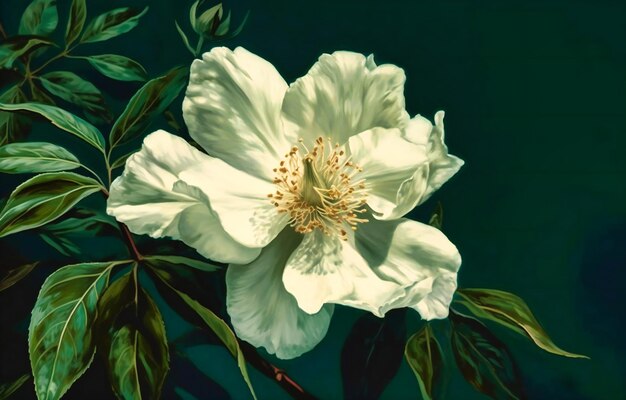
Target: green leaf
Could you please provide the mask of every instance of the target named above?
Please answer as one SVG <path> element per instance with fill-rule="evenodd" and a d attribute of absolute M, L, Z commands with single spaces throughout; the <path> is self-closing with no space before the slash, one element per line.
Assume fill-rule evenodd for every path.
<path fill-rule="evenodd" d="M 409 365 L 413 371 L 418 381 L 423 400 L 432 400 L 434 388 L 441 382 L 441 370 L 443 367 L 443 360 L 441 348 L 433 334 L 430 325 L 427 324 L 424 328 L 410 337 L 407 342 L 405 348 L 405 357 Z"/>
<path fill-rule="evenodd" d="M 13 112 L 6 112 L 0 111 L 0 146 L 17 140 L 26 134 L 29 130 L 31 125 L 29 120 L 23 116 Z M 0 103 L 20 103 L 26 100 L 26 97 L 19 87 L 13 86 L 4 92 L 0 97 Z"/>
<path fill-rule="evenodd" d="M 84 109 L 87 113 L 106 118 L 108 112 L 104 98 L 100 90 L 91 83 L 85 80 L 72 72 L 66 71 L 56 71 L 45 74 L 40 77 L 40 81 L 46 90 L 60 98 L 76 105 Z"/>
<path fill-rule="evenodd" d="M 125 262 L 111 262 L 88 263 L 65 266 L 56 271 L 47 278 L 42 287 L 33 310 L 29 330 L 29 350 L 32 370 L 35 380 L 35 388 L 39 400 L 52 400 L 59 399 L 88 367 L 93 357 L 95 349 L 92 327 L 96 318 L 98 299 L 107 285 L 112 267 Z"/>
<path fill-rule="evenodd" d="M 122 81 L 145 81 L 147 78 L 147 73 L 141 64 L 127 57 L 113 54 L 104 54 L 102 55 L 98 55 L 82 57 L 80 58 L 85 58 L 94 68 L 104 75 L 110 78 Z"/>
<path fill-rule="evenodd" d="M 29 374 L 24 374 L 13 382 L 0 385 L 0 400 L 9 399 L 16 391 L 20 389 L 23 384 L 30 379 L 31 375 Z"/>
<path fill-rule="evenodd" d="M 196 30 L 196 22 L 197 18 L 196 16 L 197 12 L 197 8 L 199 4 L 200 0 L 196 0 L 192 5 L 190 8 L 189 13 L 189 17 L 190 23 L 193 29 Z"/>
<path fill-rule="evenodd" d="M 214 33 L 215 36 L 223 36 L 227 34 L 229 29 L 230 29 L 230 24 L 231 12 L 229 11 L 224 19 L 220 21 L 218 26 Z"/>
<path fill-rule="evenodd" d="M 76 40 L 80 35 L 84 26 L 86 19 L 87 12 L 86 1 L 84 0 L 72 0 L 68 22 L 65 35 L 66 46 L 68 46 Z"/>
<path fill-rule="evenodd" d="M 574 358 L 589 358 L 587 356 L 571 353 L 561 349 L 553 342 L 541 326 L 524 300 L 514 294 L 499 290 L 489 289 L 461 289 L 457 292 L 461 297 L 459 302 L 468 308 L 468 310 L 478 317 L 488 319 L 496 322 L 524 336 L 528 337 L 539 347 L 546 351 L 557 355 Z"/>
<path fill-rule="evenodd" d="M 5 68 L 12 68 L 14 62 L 20 57 L 29 53 L 39 47 L 53 45 L 53 42 L 43 37 L 30 35 L 26 36 L 16 36 L 3 40 L 0 44 L 0 67 Z"/>
<path fill-rule="evenodd" d="M 124 166 L 127 160 L 130 156 L 136 152 L 136 150 L 134 150 L 120 157 L 114 161 L 111 165 L 111 169 L 115 169 Z"/>
<path fill-rule="evenodd" d="M 256 399 L 256 395 L 247 372 L 246 363 L 235 334 L 231 330 L 227 323 L 216 315 L 209 309 L 204 306 L 184 293 L 171 286 L 168 280 L 169 275 L 162 270 L 153 267 L 152 271 L 173 291 L 205 322 L 208 327 L 221 341 L 236 360 L 244 380 L 248 386 L 253 398 Z"/>
<path fill-rule="evenodd" d="M 13 143 L 0 147 L 0 172 L 5 173 L 33 173 L 61 171 L 74 169 L 80 167 L 80 163 L 78 159 L 66 149 L 51 143 L 39 142 L 25 142 L 21 143 Z"/>
<path fill-rule="evenodd" d="M 180 93 L 186 82 L 188 71 L 187 67 L 178 67 L 171 70 L 163 76 L 148 81 L 131 99 L 123 112 L 115 123 L 111 131 L 109 138 L 112 147 L 125 143 L 140 136 L 150 123 L 153 116 L 160 115 Z"/>
<path fill-rule="evenodd" d="M 8 270 L 0 280 L 0 292 L 7 289 L 12 286 L 18 282 L 26 276 L 34 269 L 38 262 L 27 264 Z"/>
<path fill-rule="evenodd" d="M 58 23 L 58 13 L 56 5 L 56 0 L 34 0 L 25 10 L 20 21 L 19 34 L 47 35 L 51 33 L 55 30 Z"/>
<path fill-rule="evenodd" d="M 46 118 L 54 125 L 72 134 L 85 141 L 99 150 L 104 153 L 105 145 L 104 138 L 98 129 L 86 121 L 58 107 L 48 105 L 33 103 L 8 104 L 0 103 L 0 110 L 11 111 L 17 111 L 22 110 L 36 113 Z"/>
<path fill-rule="evenodd" d="M 175 21 L 175 25 L 178 32 L 181 37 L 186 48 L 195 56 L 195 51 L 194 49 L 189 42 L 189 41 L 186 35 L 182 29 L 179 25 L 177 21 Z"/>
<path fill-rule="evenodd" d="M 56 104 L 54 100 L 42 89 L 36 84 L 35 84 L 31 86 L 31 88 L 32 98 L 33 102 L 41 103 L 47 105 L 52 105 L 54 106 Z"/>
<path fill-rule="evenodd" d="M 201 14 L 196 20 L 195 29 L 198 34 L 212 34 L 215 29 L 215 24 L 219 22 L 223 12 L 222 4 L 219 3 Z M 214 21 L 216 17 L 218 21 Z"/>
<path fill-rule="evenodd" d="M 149 7 L 144 8 L 141 12 L 137 9 L 124 7 L 115 9 L 102 14 L 89 23 L 85 30 L 81 39 L 81 43 L 86 43 L 104 41 L 120 35 L 129 31 L 136 27 L 140 18 L 147 12 Z"/>
<path fill-rule="evenodd" d="M 440 230 L 442 229 L 443 219 L 443 209 L 442 205 L 439 201 L 436 206 L 435 210 L 431 216 L 428 224 Z"/>
<path fill-rule="evenodd" d="M 129 400 L 142 399 L 157 399 L 161 397 L 161 392 L 169 364 L 169 353 L 163 320 L 158 308 L 147 292 L 140 287 L 130 274 L 126 274 L 110 286 L 105 292 L 98 305 L 99 313 L 98 329 L 103 333 L 100 340 L 113 390 L 118 398 Z"/>
<path fill-rule="evenodd" d="M 82 199 L 101 190 L 100 184 L 91 178 L 69 172 L 55 172 L 37 175 L 18 186 L 11 194 L 4 208 L 0 213 L 0 237 L 41 226 L 58 218 L 64 214 Z"/>
<path fill-rule="evenodd" d="M 224 38 L 232 38 L 240 34 L 243 29 L 245 26 L 249 18 L 250 13 L 251 12 L 247 11 L 242 21 L 238 27 L 234 30 L 226 37 Z"/>
<path fill-rule="evenodd" d="M 457 365 L 465 379 L 478 391 L 494 399 L 523 399 L 522 383 L 519 371 L 507 347 L 500 341 L 479 321 L 473 318 L 464 316 L 451 310 L 450 319 L 453 328 L 451 337 L 452 349 Z"/>
<path fill-rule="evenodd" d="M 190 267 L 196 269 L 207 272 L 212 272 L 217 271 L 223 269 L 218 266 L 202 261 L 181 256 L 171 255 L 154 255 L 150 256 L 144 257 L 149 263 L 158 265 L 156 266 L 167 269 L 167 265 L 181 265 L 186 267 Z"/>

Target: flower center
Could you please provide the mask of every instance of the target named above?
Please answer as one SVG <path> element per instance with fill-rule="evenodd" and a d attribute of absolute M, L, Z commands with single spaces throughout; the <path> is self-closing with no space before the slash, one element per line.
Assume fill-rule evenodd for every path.
<path fill-rule="evenodd" d="M 289 213 L 290 217 L 289 224 L 299 233 L 309 233 L 318 228 L 327 235 L 338 235 L 342 240 L 347 240 L 346 228 L 356 230 L 358 224 L 369 221 L 358 216 L 365 212 L 366 194 L 365 179 L 354 179 L 358 173 L 363 171 L 361 167 L 353 163 L 337 143 L 333 144 L 332 140 L 319 137 L 310 151 L 300 138 L 300 146 L 293 146 L 280 163 L 279 167 L 273 169 L 277 176 L 273 179 L 278 188 L 275 193 L 267 194 L 270 200 L 280 213 Z"/>

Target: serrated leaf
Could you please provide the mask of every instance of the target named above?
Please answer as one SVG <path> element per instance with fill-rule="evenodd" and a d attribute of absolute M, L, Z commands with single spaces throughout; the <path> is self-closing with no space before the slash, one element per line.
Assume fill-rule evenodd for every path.
<path fill-rule="evenodd" d="M 91 178 L 69 172 L 55 172 L 37 175 L 18 186 L 11 194 L 0 214 L 0 237 L 41 226 L 58 218 L 65 213 L 81 200 L 86 197 L 101 190 L 100 184 Z"/>
<path fill-rule="evenodd" d="M 588 358 L 587 356 L 571 353 L 560 348 L 553 342 L 534 316 L 532 312 L 524 300 L 514 294 L 499 290 L 489 289 L 461 289 L 457 292 L 461 297 L 460 303 L 467 307 L 469 311 L 478 317 L 488 319 L 498 323 L 520 334 L 529 338 L 539 347 L 546 351 L 557 355 L 574 358 Z"/>
<path fill-rule="evenodd" d="M 70 12 L 65 35 L 66 46 L 68 46 L 76 40 L 80 35 L 84 26 L 86 20 L 87 10 L 86 4 L 86 0 L 73 0 L 70 8 Z"/>
<path fill-rule="evenodd" d="M 253 398 L 256 400 L 256 395 L 253 388 L 248 374 L 245 360 L 236 336 L 227 323 L 210 310 L 186 294 L 178 290 L 171 285 L 168 280 L 168 275 L 158 268 L 151 269 L 161 280 L 165 284 L 183 300 L 204 322 L 207 326 L 220 340 L 225 346 L 231 354 L 237 361 L 241 373 L 244 380 L 248 386 Z"/>
<path fill-rule="evenodd" d="M 149 7 L 144 8 L 142 11 L 132 8 L 125 7 L 116 9 L 103 13 L 90 22 L 86 28 L 81 39 L 81 43 L 87 43 L 104 41 L 120 35 L 129 31 L 136 27 L 141 17 L 147 12 Z"/>
<path fill-rule="evenodd" d="M 4 275 L 0 279 L 0 291 L 5 290 L 12 286 L 28 275 L 35 267 L 39 263 L 37 262 L 34 263 L 26 264 L 9 270 L 5 273 L 1 274 Z"/>
<path fill-rule="evenodd" d="M 99 318 L 98 325 L 101 332 L 100 342 L 113 390 L 118 398 L 130 400 L 141 399 L 159 399 L 169 364 L 169 354 L 163 321 L 157 306 L 146 291 L 142 289 L 130 274 L 126 274 L 115 282 L 106 290 L 99 303 Z"/>
<path fill-rule="evenodd" d="M 29 374 L 25 374 L 12 382 L 0 385 L 0 400 L 9 399 L 16 391 L 20 389 L 22 385 L 30 379 L 31 375 Z"/>
<path fill-rule="evenodd" d="M 163 267 L 169 265 L 181 265 L 186 267 L 190 267 L 195 269 L 207 272 L 212 272 L 217 271 L 223 269 L 218 266 L 199 260 L 189 258 L 181 256 L 171 255 L 153 255 L 144 257 L 148 263 L 154 264 L 158 267 Z"/>
<path fill-rule="evenodd" d="M 188 69 L 184 67 L 178 67 L 171 70 L 163 76 L 148 81 L 131 99 L 123 112 L 115 123 L 111 131 L 109 138 L 112 147 L 125 143 L 140 136 L 150 123 L 153 117 L 162 113 L 179 94 L 185 85 L 188 72 Z"/>
<path fill-rule="evenodd" d="M 145 81 L 147 78 L 147 73 L 141 64 L 127 57 L 114 54 L 105 54 L 101 55 L 97 55 L 81 57 L 85 59 L 97 70 L 104 75 L 110 78 L 122 81 Z"/>
<path fill-rule="evenodd" d="M 54 144 L 42 142 L 24 142 L 22 143 L 13 143 L 0 147 L 0 172 L 5 173 L 30 173 L 49 172 L 69 170 L 77 168 L 81 165 L 79 161 L 74 155 L 64 148 Z"/>
<path fill-rule="evenodd" d="M 5 39 L 0 44 L 0 67 L 5 68 L 11 68 L 16 59 L 40 47 L 53 45 L 53 42 L 44 37 L 29 35 L 24 36 L 16 36 Z"/>
<path fill-rule="evenodd" d="M 0 111 L 0 145 L 8 144 L 26 135 L 29 130 L 31 125 L 28 119 L 21 115 L 11 112 Z M 5 91 L 0 97 L 0 103 L 20 103 L 26 100 L 26 97 L 19 87 L 13 86 Z"/>
<path fill-rule="evenodd" d="M 56 5 L 56 0 L 34 0 L 25 10 L 21 18 L 19 29 L 19 34 L 47 35 L 51 33 L 55 30 L 58 23 L 58 13 Z"/>
<path fill-rule="evenodd" d="M 401 365 L 406 336 L 406 328 L 405 319 L 406 309 L 399 309 L 388 312 L 384 318 L 379 318 L 371 314 L 365 314 L 354 324 L 343 346 L 341 357 L 341 366 L 344 395 L 345 400 L 370 400 L 377 399 L 393 378 Z"/>
<path fill-rule="evenodd" d="M 55 400 L 60 398 L 88 367 L 94 355 L 95 347 L 92 329 L 97 313 L 97 302 L 103 290 L 107 286 L 111 270 L 116 265 L 124 262 L 85 263 L 66 266 L 56 271 L 47 278 L 42 287 L 33 310 L 29 330 L 29 350 L 32 370 L 35 380 L 35 388 L 39 400 Z"/>
<path fill-rule="evenodd" d="M 423 400 L 432 400 L 434 389 L 440 381 L 441 377 L 441 370 L 443 367 L 443 358 L 441 348 L 433 334 L 430 325 L 426 325 L 423 329 L 411 336 L 408 340 L 405 347 L 405 358 L 415 375 L 418 381 Z"/>
<path fill-rule="evenodd" d="M 28 103 L 10 104 L 0 103 L 0 110 L 11 111 L 28 111 L 36 113 L 44 117 L 56 126 L 72 134 L 85 141 L 99 150 L 104 153 L 105 145 L 104 138 L 97 128 L 83 119 L 55 106 L 33 103 Z"/>
<path fill-rule="evenodd" d="M 97 116 L 101 116 L 106 120 L 108 113 L 104 98 L 99 89 L 89 82 L 72 72 L 68 71 L 55 71 L 40 76 L 40 80 L 45 89 L 54 95 L 64 100 L 74 104 L 82 108 L 89 114 L 93 114 Z"/>
<path fill-rule="evenodd" d="M 473 318 L 464 316 L 451 310 L 450 317 L 452 324 L 452 331 L 451 340 L 453 353 L 458 366 L 465 379 L 478 391 L 494 399 L 524 399 L 523 388 L 519 371 L 507 347 L 480 322 Z"/>

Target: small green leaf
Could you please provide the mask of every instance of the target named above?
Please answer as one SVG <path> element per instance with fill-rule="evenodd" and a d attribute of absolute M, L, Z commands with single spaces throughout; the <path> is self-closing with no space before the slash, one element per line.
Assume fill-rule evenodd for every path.
<path fill-rule="evenodd" d="M 131 99 L 123 112 L 115 123 L 110 133 L 109 140 L 112 147 L 125 143 L 140 136 L 150 123 L 153 116 L 160 115 L 179 94 L 185 85 L 188 72 L 188 69 L 184 67 L 178 67 L 171 70 L 165 75 L 148 81 Z"/>
<path fill-rule="evenodd" d="M 223 36 L 227 34 L 229 29 L 230 29 L 230 24 L 231 12 L 229 11 L 224 19 L 220 21 L 218 26 L 214 33 L 214 35 L 218 37 Z"/>
<path fill-rule="evenodd" d="M 465 306 L 477 317 L 484 318 L 494 321 L 520 334 L 528 337 L 539 347 L 546 351 L 557 355 L 574 358 L 588 358 L 587 356 L 571 353 L 561 349 L 553 342 L 541 326 L 524 300 L 514 294 L 499 290 L 489 289 L 461 289 L 457 292 L 462 298 L 458 301 Z"/>
<path fill-rule="evenodd" d="M 22 115 L 12 112 L 8 112 L 0 111 L 0 145 L 7 144 L 17 140 L 25 135 L 29 130 L 31 125 L 29 119 Z M 0 97 L 0 103 L 19 103 L 26 101 L 26 97 L 19 87 L 13 86 L 4 92 Z"/>
<path fill-rule="evenodd" d="M 58 23 L 58 13 L 56 5 L 56 0 L 34 0 L 25 10 L 20 21 L 19 34 L 47 35 L 51 33 L 55 30 Z"/>
<path fill-rule="evenodd" d="M 87 10 L 86 4 L 86 0 L 72 0 L 68 22 L 65 35 L 66 46 L 68 46 L 76 40 L 80 35 L 84 26 L 86 20 Z"/>
<path fill-rule="evenodd" d="M 30 273 L 34 269 L 38 262 L 27 264 L 8 270 L 0 280 L 0 292 L 12 286 L 18 282 Z"/>
<path fill-rule="evenodd" d="M 180 265 L 189 267 L 203 271 L 208 272 L 212 272 L 217 271 L 223 269 L 218 266 L 202 261 L 181 256 L 171 255 L 154 255 L 145 257 L 148 262 L 152 264 L 155 264 L 159 267 L 163 267 L 166 269 L 167 264 Z"/>
<path fill-rule="evenodd" d="M 66 149 L 51 143 L 39 142 L 25 142 L 21 143 L 13 143 L 0 147 L 0 172 L 5 173 L 33 173 L 61 171 L 74 169 L 80 167 L 80 163 L 78 159 Z"/>
<path fill-rule="evenodd" d="M 234 30 L 226 37 L 224 38 L 232 38 L 240 34 L 243 29 L 245 26 L 249 18 L 250 13 L 251 12 L 247 11 L 242 21 L 238 27 Z"/>
<path fill-rule="evenodd" d="M 152 271 L 173 291 L 203 320 L 211 331 L 215 333 L 231 354 L 237 361 L 240 370 L 244 380 L 246 382 L 253 397 L 256 400 L 256 396 L 247 371 L 245 359 L 241 350 L 236 336 L 225 321 L 220 318 L 209 309 L 204 306 L 184 293 L 171 286 L 168 280 L 168 274 L 157 268 L 153 268 Z"/>
<path fill-rule="evenodd" d="M 124 166 L 127 160 L 130 156 L 136 152 L 136 150 L 134 150 L 120 157 L 114 161 L 111 165 L 111 169 L 115 169 Z"/>
<path fill-rule="evenodd" d="M 95 343 L 93 336 L 92 327 L 96 318 L 98 299 L 108 283 L 111 270 L 115 266 L 126 262 L 111 262 L 87 263 L 66 266 L 56 271 L 47 278 L 42 287 L 33 310 L 29 330 L 29 350 L 32 370 L 35 380 L 35 388 L 39 400 L 58 400 L 84 372 L 91 362 L 95 351 Z"/>
<path fill-rule="evenodd" d="M 451 338 L 452 348 L 457 365 L 466 380 L 478 391 L 494 399 L 523 399 L 522 383 L 518 368 L 507 347 L 500 341 L 479 321 L 473 318 L 464 316 L 451 310 L 450 319 L 453 328 Z"/>
<path fill-rule="evenodd" d="M 33 102 L 41 103 L 47 105 L 52 105 L 54 106 L 56 104 L 54 100 L 42 89 L 40 89 L 38 85 L 34 83 L 31 87 L 32 98 Z"/>
<path fill-rule="evenodd" d="M 99 55 L 80 57 L 85 59 L 97 70 L 104 75 L 110 78 L 122 81 L 145 81 L 147 78 L 147 73 L 141 64 L 127 57 L 113 54 L 102 54 L 104 55 Z"/>
<path fill-rule="evenodd" d="M 218 18 L 217 23 L 222 15 L 223 10 L 221 2 L 201 14 L 196 20 L 195 29 L 198 34 L 212 34 L 214 29 L 215 24 L 214 20 L 216 17 Z"/>
<path fill-rule="evenodd" d="M 443 210 L 442 203 L 438 202 L 435 210 L 431 216 L 428 224 L 440 230 L 442 229 L 443 219 Z"/>
<path fill-rule="evenodd" d="M 195 51 L 189 42 L 189 41 L 186 35 L 182 29 L 179 25 L 177 21 L 175 21 L 175 25 L 178 32 L 181 37 L 186 48 L 195 56 Z"/>
<path fill-rule="evenodd" d="M 197 8 L 199 4 L 200 0 L 196 0 L 192 5 L 190 8 L 189 13 L 189 17 L 190 23 L 193 29 L 196 30 L 196 22 L 197 18 L 196 16 L 197 12 Z"/>
<path fill-rule="evenodd" d="M 31 374 L 24 374 L 13 382 L 0 385 L 0 400 L 5 400 L 10 398 L 16 391 L 20 389 L 23 384 L 31 378 Z"/>
<path fill-rule="evenodd" d="M 74 104 L 84 109 L 87 113 L 105 117 L 108 113 L 104 98 L 100 90 L 91 83 L 85 80 L 72 72 L 66 71 L 56 71 L 41 75 L 40 80 L 45 89 L 54 95 L 64 100 Z"/>
<path fill-rule="evenodd" d="M 12 68 L 15 61 L 20 57 L 29 53 L 37 48 L 44 46 L 49 46 L 53 45 L 53 42 L 43 37 L 29 35 L 27 36 L 16 36 L 3 40 L 0 44 L 0 68 Z"/>
<path fill-rule="evenodd" d="M 130 274 L 126 274 L 111 285 L 105 292 L 98 305 L 99 313 L 98 329 L 102 337 L 100 341 L 113 390 L 118 398 L 129 400 L 142 399 L 157 399 L 161 397 L 161 392 L 169 364 L 169 354 L 164 325 L 159 309 L 146 291 L 140 287 Z"/>
<path fill-rule="evenodd" d="M 54 125 L 76 136 L 85 141 L 104 153 L 105 145 L 104 138 L 98 129 L 86 121 L 58 107 L 41 104 L 33 103 L 5 104 L 0 102 L 0 110 L 11 111 L 17 111 L 22 110 L 36 113 L 46 118 Z"/>
<path fill-rule="evenodd" d="M 100 184 L 93 179 L 70 172 L 54 172 L 35 176 L 18 186 L 11 194 L 0 214 L 0 237 L 41 226 L 58 218 L 64 214 L 82 199 L 101 190 Z"/>
<path fill-rule="evenodd" d="M 137 9 L 124 7 L 112 10 L 102 14 L 89 23 L 85 30 L 81 39 L 81 43 L 86 43 L 104 41 L 120 35 L 129 31 L 136 27 L 141 17 L 148 11 L 148 7 L 144 8 L 141 12 Z"/>
<path fill-rule="evenodd" d="M 405 357 L 409 365 L 413 371 L 418 381 L 423 400 L 432 400 L 434 389 L 441 379 L 441 370 L 443 367 L 443 360 L 441 348 L 433 334 L 430 325 L 426 325 L 423 329 L 411 336 L 407 342 L 405 348 Z"/>

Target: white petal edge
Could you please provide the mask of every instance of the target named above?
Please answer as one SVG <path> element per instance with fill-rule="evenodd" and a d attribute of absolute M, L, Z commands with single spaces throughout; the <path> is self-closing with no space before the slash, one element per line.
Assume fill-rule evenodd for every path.
<path fill-rule="evenodd" d="M 302 239 L 301 235 L 295 233 L 290 229 L 286 229 L 264 249 L 257 259 L 246 265 L 230 265 L 226 272 L 227 295 L 227 308 L 237 336 L 257 347 L 263 346 L 270 353 L 282 359 L 292 359 L 314 348 L 326 335 L 333 311 L 333 305 L 325 305 L 317 313 L 310 315 L 299 308 L 294 297 L 286 291 L 282 282 L 282 276 L 288 257 Z"/>
<path fill-rule="evenodd" d="M 197 187 L 203 191 L 216 214 L 224 230 L 234 239 L 245 246 L 255 248 L 260 248 L 265 246 L 269 243 L 280 233 L 287 223 L 289 218 L 286 213 L 280 214 L 268 198 L 268 194 L 273 193 L 276 189 L 275 185 L 241 171 L 219 159 L 207 156 L 204 164 L 191 167 L 180 174 L 182 180 L 195 183 Z"/>
<path fill-rule="evenodd" d="M 457 249 L 442 232 L 431 226 L 407 219 L 400 219 L 393 221 L 372 221 L 359 227 L 356 233 L 356 248 L 367 261 L 369 266 L 379 278 L 396 284 L 404 289 L 404 295 L 386 306 L 383 310 L 385 312 L 391 309 L 405 307 L 413 307 L 427 320 L 446 317 L 456 286 L 456 277 L 461 264 L 461 257 Z"/>
<path fill-rule="evenodd" d="M 249 262 L 258 255 L 259 250 L 248 248 L 235 241 L 223 230 L 210 206 L 190 190 L 180 190 L 181 185 L 188 186 L 194 184 L 190 182 L 180 182 L 180 173 L 191 165 L 204 165 L 209 157 L 191 146 L 181 138 L 160 130 L 146 136 L 141 150 L 128 157 L 123 174 L 115 180 L 111 186 L 107 206 L 107 213 L 128 226 L 134 234 L 147 234 L 155 238 L 168 236 L 180 240 L 195 248 L 204 256 L 220 262 Z"/>
<path fill-rule="evenodd" d="M 318 312 L 326 303 L 341 304 L 369 311 L 380 317 L 384 315 L 384 310 L 387 304 L 394 302 L 404 295 L 404 291 L 396 283 L 383 280 L 376 275 L 350 242 L 341 240 L 337 237 L 325 235 L 317 230 L 304 235 L 304 239 L 292 254 L 288 261 L 283 274 L 283 282 L 287 291 L 297 299 L 298 305 L 304 311 L 311 314 Z"/>
<path fill-rule="evenodd" d="M 276 166 L 283 154 L 295 143 L 295 139 L 289 141 L 284 132 L 281 119 L 281 106 L 288 85 L 273 66 L 267 61 L 240 47 L 233 51 L 224 47 L 217 47 L 202 55 L 202 60 L 196 60 L 192 63 L 189 83 L 183 103 L 183 116 L 192 138 L 197 142 L 210 154 L 243 171 L 268 180 L 273 178 L 272 168 Z"/>
<path fill-rule="evenodd" d="M 366 58 L 361 54 L 344 51 L 339 51 L 332 54 L 323 54 L 305 76 L 301 77 L 291 84 L 285 96 L 282 108 L 287 131 L 304 140 L 306 144 L 313 143 L 318 136 L 329 137 L 340 144 L 344 144 L 350 136 L 375 127 L 403 129 L 408 122 L 408 115 L 405 110 L 404 88 L 405 76 L 403 69 L 390 64 L 376 66 L 372 57 Z"/>

